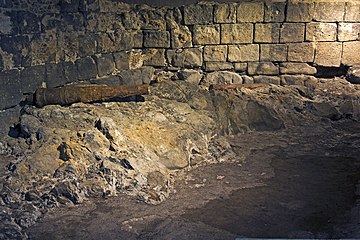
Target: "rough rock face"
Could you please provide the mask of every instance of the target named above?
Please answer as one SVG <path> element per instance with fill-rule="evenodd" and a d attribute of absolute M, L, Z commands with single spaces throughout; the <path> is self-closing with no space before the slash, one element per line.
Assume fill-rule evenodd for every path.
<path fill-rule="evenodd" d="M 4 223 L 1 227 L 1 238 L 23 237 L 20 230 L 31 225 L 49 208 L 64 204 L 77 204 L 90 197 L 105 197 L 124 192 L 146 202 L 155 204 L 164 200 L 171 191 L 174 178 L 179 170 L 206 164 L 234 160 L 234 156 L 231 146 L 223 136 L 253 131 L 272 131 L 293 125 L 312 124 L 322 119 L 337 120 L 343 118 L 359 119 L 359 89 L 343 80 L 327 80 L 307 87 L 301 86 L 283 86 L 268 85 L 253 89 L 242 88 L 219 91 L 208 91 L 184 81 L 165 81 L 152 85 L 151 94 L 135 101 L 119 102 L 107 102 L 88 104 L 78 103 L 68 107 L 48 106 L 41 109 L 30 107 L 24 108 L 19 125 L 15 126 L 11 135 L 0 142 L 1 172 L 1 190 L 0 207 L 4 215 Z"/>

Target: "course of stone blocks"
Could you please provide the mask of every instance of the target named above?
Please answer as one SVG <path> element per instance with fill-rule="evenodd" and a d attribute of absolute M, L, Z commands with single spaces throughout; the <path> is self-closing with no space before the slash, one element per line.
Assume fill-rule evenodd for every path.
<path fill-rule="evenodd" d="M 149 82 L 160 72 L 169 72 L 168 76 L 205 84 L 218 83 L 250 83 L 255 82 L 279 84 L 311 84 L 317 71 L 316 67 L 330 67 L 351 66 L 360 63 L 360 2 L 352 0 L 344 1 L 306 0 L 240 1 L 236 3 L 224 3 L 206 2 L 180 7 L 171 8 L 167 7 L 155 8 L 143 5 L 129 5 L 116 0 L 0 0 L 0 110 L 10 108 L 18 104 L 24 98 L 23 94 L 34 91 L 41 86 L 54 87 L 78 81 L 100 82 L 103 78 L 113 75 L 114 83 L 125 84 L 135 84 Z"/>

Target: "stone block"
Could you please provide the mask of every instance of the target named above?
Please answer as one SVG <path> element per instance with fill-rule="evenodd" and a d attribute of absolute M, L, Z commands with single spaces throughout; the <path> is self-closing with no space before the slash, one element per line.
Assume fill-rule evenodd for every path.
<path fill-rule="evenodd" d="M 119 37 L 115 36 L 115 34 L 110 32 L 108 33 L 98 33 L 96 37 L 97 39 L 97 52 L 100 53 L 108 53 L 115 52 L 120 48 L 126 48 L 122 45 L 120 45 Z M 126 46 L 127 46 L 130 48 L 131 45 L 132 47 L 132 42 L 128 42 Z"/>
<path fill-rule="evenodd" d="M 261 47 L 260 54 L 260 61 L 275 61 L 273 62 L 287 61 L 287 46 L 284 44 L 262 44 Z"/>
<path fill-rule="evenodd" d="M 278 66 L 277 66 L 271 62 L 263 62 L 259 63 L 248 63 L 248 71 L 249 75 L 277 75 L 279 74 L 279 70 Z"/>
<path fill-rule="evenodd" d="M 220 26 L 218 25 L 196 25 L 195 27 L 194 25 L 194 30 L 193 41 L 195 45 L 217 44 L 221 43 L 220 42 Z"/>
<path fill-rule="evenodd" d="M 215 6 L 214 15 L 215 13 L 214 17 L 215 23 L 236 23 L 236 5 L 233 3 L 227 3 L 229 4 L 224 3 L 223 4 L 219 4 Z"/>
<path fill-rule="evenodd" d="M 84 16 L 84 15 L 80 13 L 62 13 L 61 16 L 60 21 L 58 26 L 55 27 L 61 31 L 85 31 L 85 26 L 84 21 L 85 23 Z"/>
<path fill-rule="evenodd" d="M 242 79 L 243 79 L 243 83 L 246 84 L 254 84 L 254 78 L 250 76 L 245 75 L 241 75 Z"/>
<path fill-rule="evenodd" d="M 40 33 L 41 30 L 40 19 L 36 14 L 29 12 L 24 11 L 20 11 L 19 13 L 18 11 L 18 17 L 19 23 L 18 21 L 20 32 L 21 34 L 38 33 Z"/>
<path fill-rule="evenodd" d="M 334 67 L 339 67 L 341 62 L 342 47 L 342 43 L 334 42 L 320 42 L 316 44 L 316 51 L 314 63 L 319 66 Z"/>
<path fill-rule="evenodd" d="M 289 22 L 311 22 L 314 15 L 314 3 L 312 2 L 304 2 L 298 1 L 300 2 L 288 2 L 287 8 L 286 21 Z"/>
<path fill-rule="evenodd" d="M 93 58 L 91 57 L 87 57 L 79 59 L 75 62 L 78 70 L 79 76 L 79 80 L 86 80 L 94 78 L 97 76 L 97 67 L 95 62 Z"/>
<path fill-rule="evenodd" d="M 180 80 L 184 80 L 190 83 L 192 83 L 198 85 L 202 79 L 203 77 L 203 73 L 199 71 L 195 70 L 187 69 L 185 69 L 178 72 L 178 77 Z"/>
<path fill-rule="evenodd" d="M 45 65 L 46 73 L 46 77 L 44 81 L 46 82 L 46 85 L 48 88 L 52 88 L 64 85 L 66 84 L 66 79 L 64 75 L 64 71 L 63 66 L 62 64 L 47 64 Z"/>
<path fill-rule="evenodd" d="M 280 63 L 280 73 L 283 74 L 301 74 L 314 75 L 317 73 L 317 69 L 314 67 L 313 67 L 306 63 L 290 63 L 286 62 L 288 63 Z"/>
<path fill-rule="evenodd" d="M 69 12 L 74 13 L 79 11 L 80 4 L 80 0 L 60 0 L 59 3 L 60 7 L 60 11 L 63 12 Z"/>
<path fill-rule="evenodd" d="M 125 51 L 119 52 L 112 54 L 114 55 L 115 65 L 118 70 L 135 69 L 139 68 L 143 66 L 143 58 L 142 53 L 141 51 L 133 50 L 131 51 Z"/>
<path fill-rule="evenodd" d="M 6 35 L 15 34 L 19 33 L 19 25 L 17 19 L 17 12 L 13 11 L 14 12 L 8 11 L 0 11 L 0 23 L 1 21 L 0 28 L 0 35 Z"/>
<path fill-rule="evenodd" d="M 78 40 L 79 44 L 78 43 L 79 49 L 79 56 L 81 57 L 90 56 L 95 54 L 97 50 L 97 37 L 96 35 L 91 33 L 87 33 L 87 34 L 78 36 Z"/>
<path fill-rule="evenodd" d="M 204 61 L 210 61 L 225 62 L 227 58 L 227 46 L 225 45 L 217 45 L 215 46 L 205 46 L 204 49 Z"/>
<path fill-rule="evenodd" d="M 171 42 L 171 47 L 174 48 L 180 48 L 191 47 L 192 45 L 192 36 L 191 32 L 187 26 L 185 26 L 181 25 L 174 21 L 170 21 L 169 26 L 170 24 Z"/>
<path fill-rule="evenodd" d="M 0 36 L 0 56 L 2 60 L 2 69 L 10 69 L 23 66 L 25 67 L 29 66 L 31 62 L 31 58 L 30 43 L 28 37 L 19 35 L 17 36 L 13 36 Z"/>
<path fill-rule="evenodd" d="M 94 56 L 97 67 L 98 76 L 101 77 L 113 73 L 115 69 L 114 59 L 112 54 L 99 54 Z"/>
<path fill-rule="evenodd" d="M 256 24 L 255 25 L 255 34 L 254 41 L 257 43 L 278 43 L 280 38 L 280 24 L 276 23 L 258 23 Z"/>
<path fill-rule="evenodd" d="M 209 73 L 206 75 L 205 81 L 205 85 L 218 84 L 242 84 L 243 82 L 243 81 L 240 75 L 236 73 L 228 71 L 219 71 L 215 72 Z"/>
<path fill-rule="evenodd" d="M 253 79 L 254 79 L 254 83 L 260 83 L 269 84 L 280 85 L 281 81 L 281 78 L 277 76 L 267 76 L 262 75 L 258 76 L 254 76 Z"/>
<path fill-rule="evenodd" d="M 341 41 L 353 41 L 360 40 L 360 23 L 339 23 L 338 28 L 338 40 Z"/>
<path fill-rule="evenodd" d="M 175 67 L 201 67 L 203 64 L 203 53 L 202 48 L 185 48 L 187 49 L 171 50 L 167 50 L 167 59 L 170 65 L 174 66 Z"/>
<path fill-rule="evenodd" d="M 128 12 L 122 13 L 121 17 L 124 28 L 128 30 L 137 30 L 141 29 L 142 25 L 144 24 L 141 15 L 134 11 L 130 11 Z"/>
<path fill-rule="evenodd" d="M 165 15 L 166 9 L 164 8 L 156 8 L 158 9 L 149 8 L 145 6 L 138 11 L 136 13 L 141 16 L 140 18 L 142 22 L 141 27 L 141 29 L 146 30 L 155 30 L 164 31 L 166 30 L 166 26 Z"/>
<path fill-rule="evenodd" d="M 262 2 L 240 2 L 239 4 L 238 2 L 237 13 L 237 22 L 263 22 L 264 18 L 264 3 Z"/>
<path fill-rule="evenodd" d="M 306 41 L 336 41 L 337 35 L 337 24 L 335 23 L 311 22 L 313 23 L 310 23 L 306 24 Z"/>
<path fill-rule="evenodd" d="M 295 85 L 308 86 L 315 82 L 317 82 L 317 80 L 314 76 L 302 75 L 282 75 L 281 77 L 281 81 L 282 85 Z"/>
<path fill-rule="evenodd" d="M 79 43 L 78 36 L 76 32 L 62 32 L 58 34 L 58 36 L 59 56 L 60 60 L 67 61 L 74 61 L 79 58 L 79 44 L 83 43 Z"/>
<path fill-rule="evenodd" d="M 265 22 L 284 22 L 285 20 L 285 14 L 286 2 L 282 1 L 276 2 L 278 1 L 269 1 L 265 3 L 265 16 L 264 18 Z"/>
<path fill-rule="evenodd" d="M 346 3 L 345 16 L 345 21 L 352 22 L 360 22 L 360 3 L 354 2 L 348 2 Z"/>
<path fill-rule="evenodd" d="M 31 56 L 32 60 L 30 64 L 35 65 L 47 63 L 54 63 L 58 62 L 60 58 L 59 55 L 59 49 L 57 43 L 57 35 L 55 31 L 48 31 L 44 34 L 39 34 L 33 35 L 32 39 L 31 40 Z"/>
<path fill-rule="evenodd" d="M 145 31 L 144 34 L 144 47 L 155 48 L 169 48 L 170 46 L 170 33 L 167 31 Z"/>
<path fill-rule="evenodd" d="M 35 66 L 23 69 L 20 73 L 21 88 L 21 92 L 25 93 L 34 92 L 37 88 L 41 87 L 43 82 L 45 82 L 45 66 L 43 65 L 37 65 L 39 66 Z"/>
<path fill-rule="evenodd" d="M 253 24 L 248 23 L 245 23 L 241 24 L 225 24 L 221 25 L 221 43 L 226 44 L 247 43 L 252 43 L 253 39 Z"/>
<path fill-rule="evenodd" d="M 64 62 L 62 63 L 63 67 L 65 80 L 66 83 L 72 83 L 78 81 L 79 77 L 79 73 L 76 64 L 73 62 Z"/>
<path fill-rule="evenodd" d="M 232 45 L 228 46 L 228 61 L 233 62 L 244 62 L 255 61 L 259 61 L 259 45 L 255 44 L 250 44 L 246 45 Z"/>
<path fill-rule="evenodd" d="M 184 23 L 187 25 L 209 24 L 213 23 L 213 8 L 214 7 L 209 4 L 194 4 L 192 5 L 184 6 Z"/>
<path fill-rule="evenodd" d="M 315 3 L 315 7 L 314 20 L 318 21 L 329 22 L 335 22 L 342 21 L 344 20 L 345 6 L 345 2 L 339 2 L 335 1 L 333 2 L 317 2 Z"/>
<path fill-rule="evenodd" d="M 154 76 L 154 68 L 152 67 L 146 66 L 148 67 L 137 68 L 139 69 L 127 70 L 123 70 L 118 73 L 118 75 L 120 78 L 120 83 L 123 85 L 130 85 L 145 84 L 149 84 L 153 78 Z"/>
<path fill-rule="evenodd" d="M 235 71 L 238 72 L 242 73 L 246 73 L 247 69 L 247 63 L 235 63 L 234 66 Z"/>
<path fill-rule="evenodd" d="M 206 62 L 205 66 L 205 70 L 208 71 L 214 71 L 229 70 L 233 70 L 234 68 L 233 64 L 232 63 L 224 62 Z"/>
<path fill-rule="evenodd" d="M 353 42 L 345 42 L 344 41 L 343 46 L 342 63 L 347 66 L 360 65 L 360 56 L 359 52 L 360 48 L 360 41 L 355 41 Z"/>
<path fill-rule="evenodd" d="M 102 12 L 106 12 L 104 13 L 111 12 L 116 13 L 127 12 L 131 10 L 131 5 L 120 1 L 106 0 L 99 0 L 99 10 Z"/>
<path fill-rule="evenodd" d="M 165 53 L 165 49 L 145 49 L 143 59 L 144 57 L 144 65 L 147 66 L 162 67 L 166 66 Z"/>
<path fill-rule="evenodd" d="M 303 42 L 305 37 L 305 24 L 299 23 L 284 23 L 281 28 L 280 33 L 280 42 L 283 43 L 289 43 L 294 42 L 292 43 L 299 42 Z"/>
<path fill-rule="evenodd" d="M 12 107 L 16 105 L 21 101 L 23 96 L 22 94 L 22 90 L 20 78 L 20 74 L 19 70 L 15 69 L 11 70 L 5 71 L 0 71 L 0 76 L 2 88 L 1 86 L 0 91 L 0 110 Z"/>
<path fill-rule="evenodd" d="M 314 43 L 308 42 L 310 43 L 298 43 L 288 44 L 288 61 L 295 62 L 313 62 L 314 59 L 315 47 Z"/>

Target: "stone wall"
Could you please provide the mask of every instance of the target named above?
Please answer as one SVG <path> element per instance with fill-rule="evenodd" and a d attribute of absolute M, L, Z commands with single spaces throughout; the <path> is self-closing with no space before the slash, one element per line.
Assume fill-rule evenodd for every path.
<path fill-rule="evenodd" d="M 220 3 L 206 2 L 180 7 L 171 7 L 154 8 L 144 5 L 131 5 L 114 0 L 0 0 L 0 110 L 11 108 L 19 104 L 24 98 L 24 93 L 33 92 L 40 86 L 54 87 L 78 81 L 102 82 L 106 80 L 118 84 L 134 84 L 145 83 L 158 78 L 169 78 L 182 79 L 204 84 L 228 82 L 235 83 L 269 82 L 276 84 L 307 84 L 313 81 L 319 67 L 331 67 L 350 66 L 360 62 L 360 1 L 251 1 L 233 3 Z"/>

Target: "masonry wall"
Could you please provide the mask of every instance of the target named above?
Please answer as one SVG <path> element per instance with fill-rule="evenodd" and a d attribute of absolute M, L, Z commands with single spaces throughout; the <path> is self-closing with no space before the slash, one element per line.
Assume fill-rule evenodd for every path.
<path fill-rule="evenodd" d="M 360 64 L 360 1 L 250 1 L 234 3 L 212 3 L 208 2 L 173 8 L 154 8 L 144 5 L 130 5 L 114 0 L 0 0 L 0 110 L 11 108 L 19 104 L 24 98 L 24 93 L 33 92 L 41 86 L 54 87 L 78 81 L 87 81 L 93 83 L 134 84 L 147 83 L 152 80 L 162 78 L 183 79 L 197 84 L 266 82 L 277 84 L 311 84 L 315 79 L 319 67 L 336 67 Z"/>

